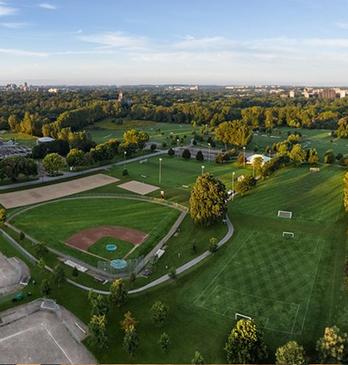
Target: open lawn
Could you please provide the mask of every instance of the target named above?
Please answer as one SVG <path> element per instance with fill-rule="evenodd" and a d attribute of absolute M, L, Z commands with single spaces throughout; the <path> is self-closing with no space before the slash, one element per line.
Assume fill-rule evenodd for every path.
<path fill-rule="evenodd" d="M 245 168 L 241 167 L 236 163 L 217 164 L 213 162 L 204 161 L 200 162 L 193 159 L 187 161 L 181 158 L 175 157 L 162 156 L 161 181 L 159 183 L 159 157 L 147 159 L 147 162 L 141 163 L 137 162 L 131 163 L 126 165 L 129 175 L 127 178 L 122 176 L 123 166 L 114 166 L 110 171 L 111 175 L 120 179 L 119 186 L 124 181 L 135 180 L 161 187 L 160 189 L 150 194 L 151 196 L 160 197 L 160 190 L 164 190 L 166 199 L 180 203 L 187 204 L 192 186 L 198 177 L 202 172 L 202 164 L 204 167 L 204 172 L 209 172 L 220 178 L 230 190 L 232 186 L 232 171 L 236 172 L 235 179 L 240 175 L 253 173 L 249 166 Z M 122 193 L 122 189 L 115 185 L 111 185 L 92 190 L 93 192 L 110 193 L 115 192 Z"/>
<path fill-rule="evenodd" d="M 284 128 L 274 129 L 271 136 L 261 133 L 255 133 L 251 142 L 248 146 L 248 149 L 252 150 L 256 147 L 259 152 L 264 152 L 266 146 L 270 146 L 274 143 L 277 143 L 286 139 L 288 135 L 288 132 L 293 133 L 298 132 L 302 134 L 303 138 L 302 146 L 306 148 L 316 148 L 322 162 L 324 153 L 328 150 L 333 150 L 335 154 L 341 153 L 344 154 L 348 152 L 348 139 L 331 138 L 331 130 L 295 128 L 290 128 L 282 127 Z"/>
<path fill-rule="evenodd" d="M 9 132 L 10 131 L 5 131 L 0 133 L 0 140 L 2 140 L 7 141 L 12 139 L 13 140 L 20 144 L 27 145 L 25 146 L 32 147 L 36 142 L 36 137 L 31 136 L 26 134 Z"/>
<path fill-rule="evenodd" d="M 157 204 L 142 201 L 110 198 L 96 198 L 90 197 L 87 199 L 69 199 L 52 202 L 43 205 L 37 206 L 15 217 L 14 221 L 12 222 L 15 226 L 36 239 L 46 243 L 51 247 L 63 252 L 80 258 L 92 264 L 96 264 L 98 258 L 68 246 L 65 243 L 68 238 L 84 229 L 107 225 L 134 228 L 144 232 L 148 234 L 146 241 L 139 245 L 134 252 L 134 256 L 144 255 L 155 244 L 165 235 L 180 213 L 175 209 Z M 106 251 L 98 250 L 98 255 L 107 258 Z"/>
<path fill-rule="evenodd" d="M 175 136 L 182 138 L 186 137 L 186 143 L 189 143 L 192 136 L 193 127 L 191 125 L 170 123 L 161 123 L 152 121 L 132 120 L 124 120 L 122 124 L 118 124 L 108 119 L 107 119 L 97 123 L 88 130 L 92 137 L 92 139 L 98 143 L 102 143 L 111 138 L 116 138 L 121 139 L 125 131 L 129 129 L 133 129 L 141 130 L 149 134 L 151 142 L 167 142 L 168 145 L 170 141 L 169 137 L 171 133 Z"/>

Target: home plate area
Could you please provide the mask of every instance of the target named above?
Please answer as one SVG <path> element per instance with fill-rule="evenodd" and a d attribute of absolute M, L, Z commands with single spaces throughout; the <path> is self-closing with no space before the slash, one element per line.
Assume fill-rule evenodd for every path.
<path fill-rule="evenodd" d="M 159 189 L 159 187 L 152 185 L 133 180 L 119 185 L 117 186 L 121 188 L 141 195 L 145 195 Z"/>

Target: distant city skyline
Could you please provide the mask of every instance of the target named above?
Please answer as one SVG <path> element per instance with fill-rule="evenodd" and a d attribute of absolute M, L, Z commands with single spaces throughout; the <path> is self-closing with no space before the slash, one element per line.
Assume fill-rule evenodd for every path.
<path fill-rule="evenodd" d="M 265 84 L 326 86 L 348 86 L 348 0 L 251 0 L 247 2 L 242 0 L 177 0 L 173 1 L 157 0 L 98 1 L 68 0 L 37 1 L 29 0 L 0 0 L 0 84 L 12 82 L 50 85 L 55 84 L 75 85 L 148 84 L 198 84 L 202 85 Z"/>

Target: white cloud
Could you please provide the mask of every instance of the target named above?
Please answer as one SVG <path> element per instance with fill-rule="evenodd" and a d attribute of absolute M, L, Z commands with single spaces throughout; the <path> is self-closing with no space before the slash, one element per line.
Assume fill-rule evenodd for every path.
<path fill-rule="evenodd" d="M 138 48 L 142 48 L 147 45 L 147 41 L 145 37 L 135 36 L 129 36 L 122 32 L 107 32 L 101 33 L 79 36 L 78 39 L 85 42 L 93 43 L 97 44 L 102 47 L 111 48 L 122 48 L 127 49 Z"/>
<path fill-rule="evenodd" d="M 50 55 L 46 52 L 29 51 L 20 49 L 6 48 L 0 48 L 0 54 L 4 54 L 18 56 L 27 56 L 42 57 L 46 57 Z"/>
<path fill-rule="evenodd" d="M 2 22 L 1 24 L 0 22 L 0 26 L 5 28 L 12 29 L 20 29 L 25 27 L 29 24 L 28 23 L 22 22 Z"/>
<path fill-rule="evenodd" d="M 49 3 L 40 3 L 38 6 L 43 9 L 50 10 L 55 10 L 58 8 L 54 5 Z"/>
<path fill-rule="evenodd" d="M 0 1 L 0 16 L 5 16 L 12 15 L 16 13 L 17 13 L 18 9 L 16 8 L 11 7 L 6 5 L 6 3 Z"/>

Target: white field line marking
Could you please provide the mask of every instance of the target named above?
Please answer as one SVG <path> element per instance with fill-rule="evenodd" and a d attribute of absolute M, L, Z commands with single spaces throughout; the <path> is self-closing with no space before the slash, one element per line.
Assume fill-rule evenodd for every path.
<path fill-rule="evenodd" d="M 0 343 L 10 339 L 21 335 L 27 332 L 31 331 L 36 328 L 38 327 L 32 327 L 27 329 L 14 333 L 16 334 L 13 334 L 0 339 Z"/>
<path fill-rule="evenodd" d="M 66 352 L 59 344 L 51 333 L 48 328 L 44 326 L 45 329 L 48 334 L 54 342 L 56 345 L 63 353 L 70 363 L 71 364 L 73 364 L 73 362 L 71 358 L 70 358 Z"/>
<path fill-rule="evenodd" d="M 194 299 L 193 303 L 196 304 L 196 302 L 201 296 L 205 294 L 209 287 L 210 288 L 212 286 L 215 281 L 221 274 L 230 263 L 245 244 L 245 243 L 249 241 L 250 237 L 255 233 L 253 232 L 251 232 L 241 245 L 238 248 L 227 262 L 222 267 L 216 274 L 211 281 L 198 296 Z"/>
<path fill-rule="evenodd" d="M 302 326 L 300 332 L 301 334 L 303 331 L 303 330 L 306 318 L 309 308 L 309 306 L 313 292 L 316 280 L 318 275 L 319 269 L 319 265 L 321 260 L 323 248 L 321 247 L 320 253 L 317 265 L 317 267 L 313 282 L 309 297 L 308 298 L 306 305 L 306 308 L 305 313 L 303 319 Z M 319 241 L 319 238 L 318 239 Z"/>

